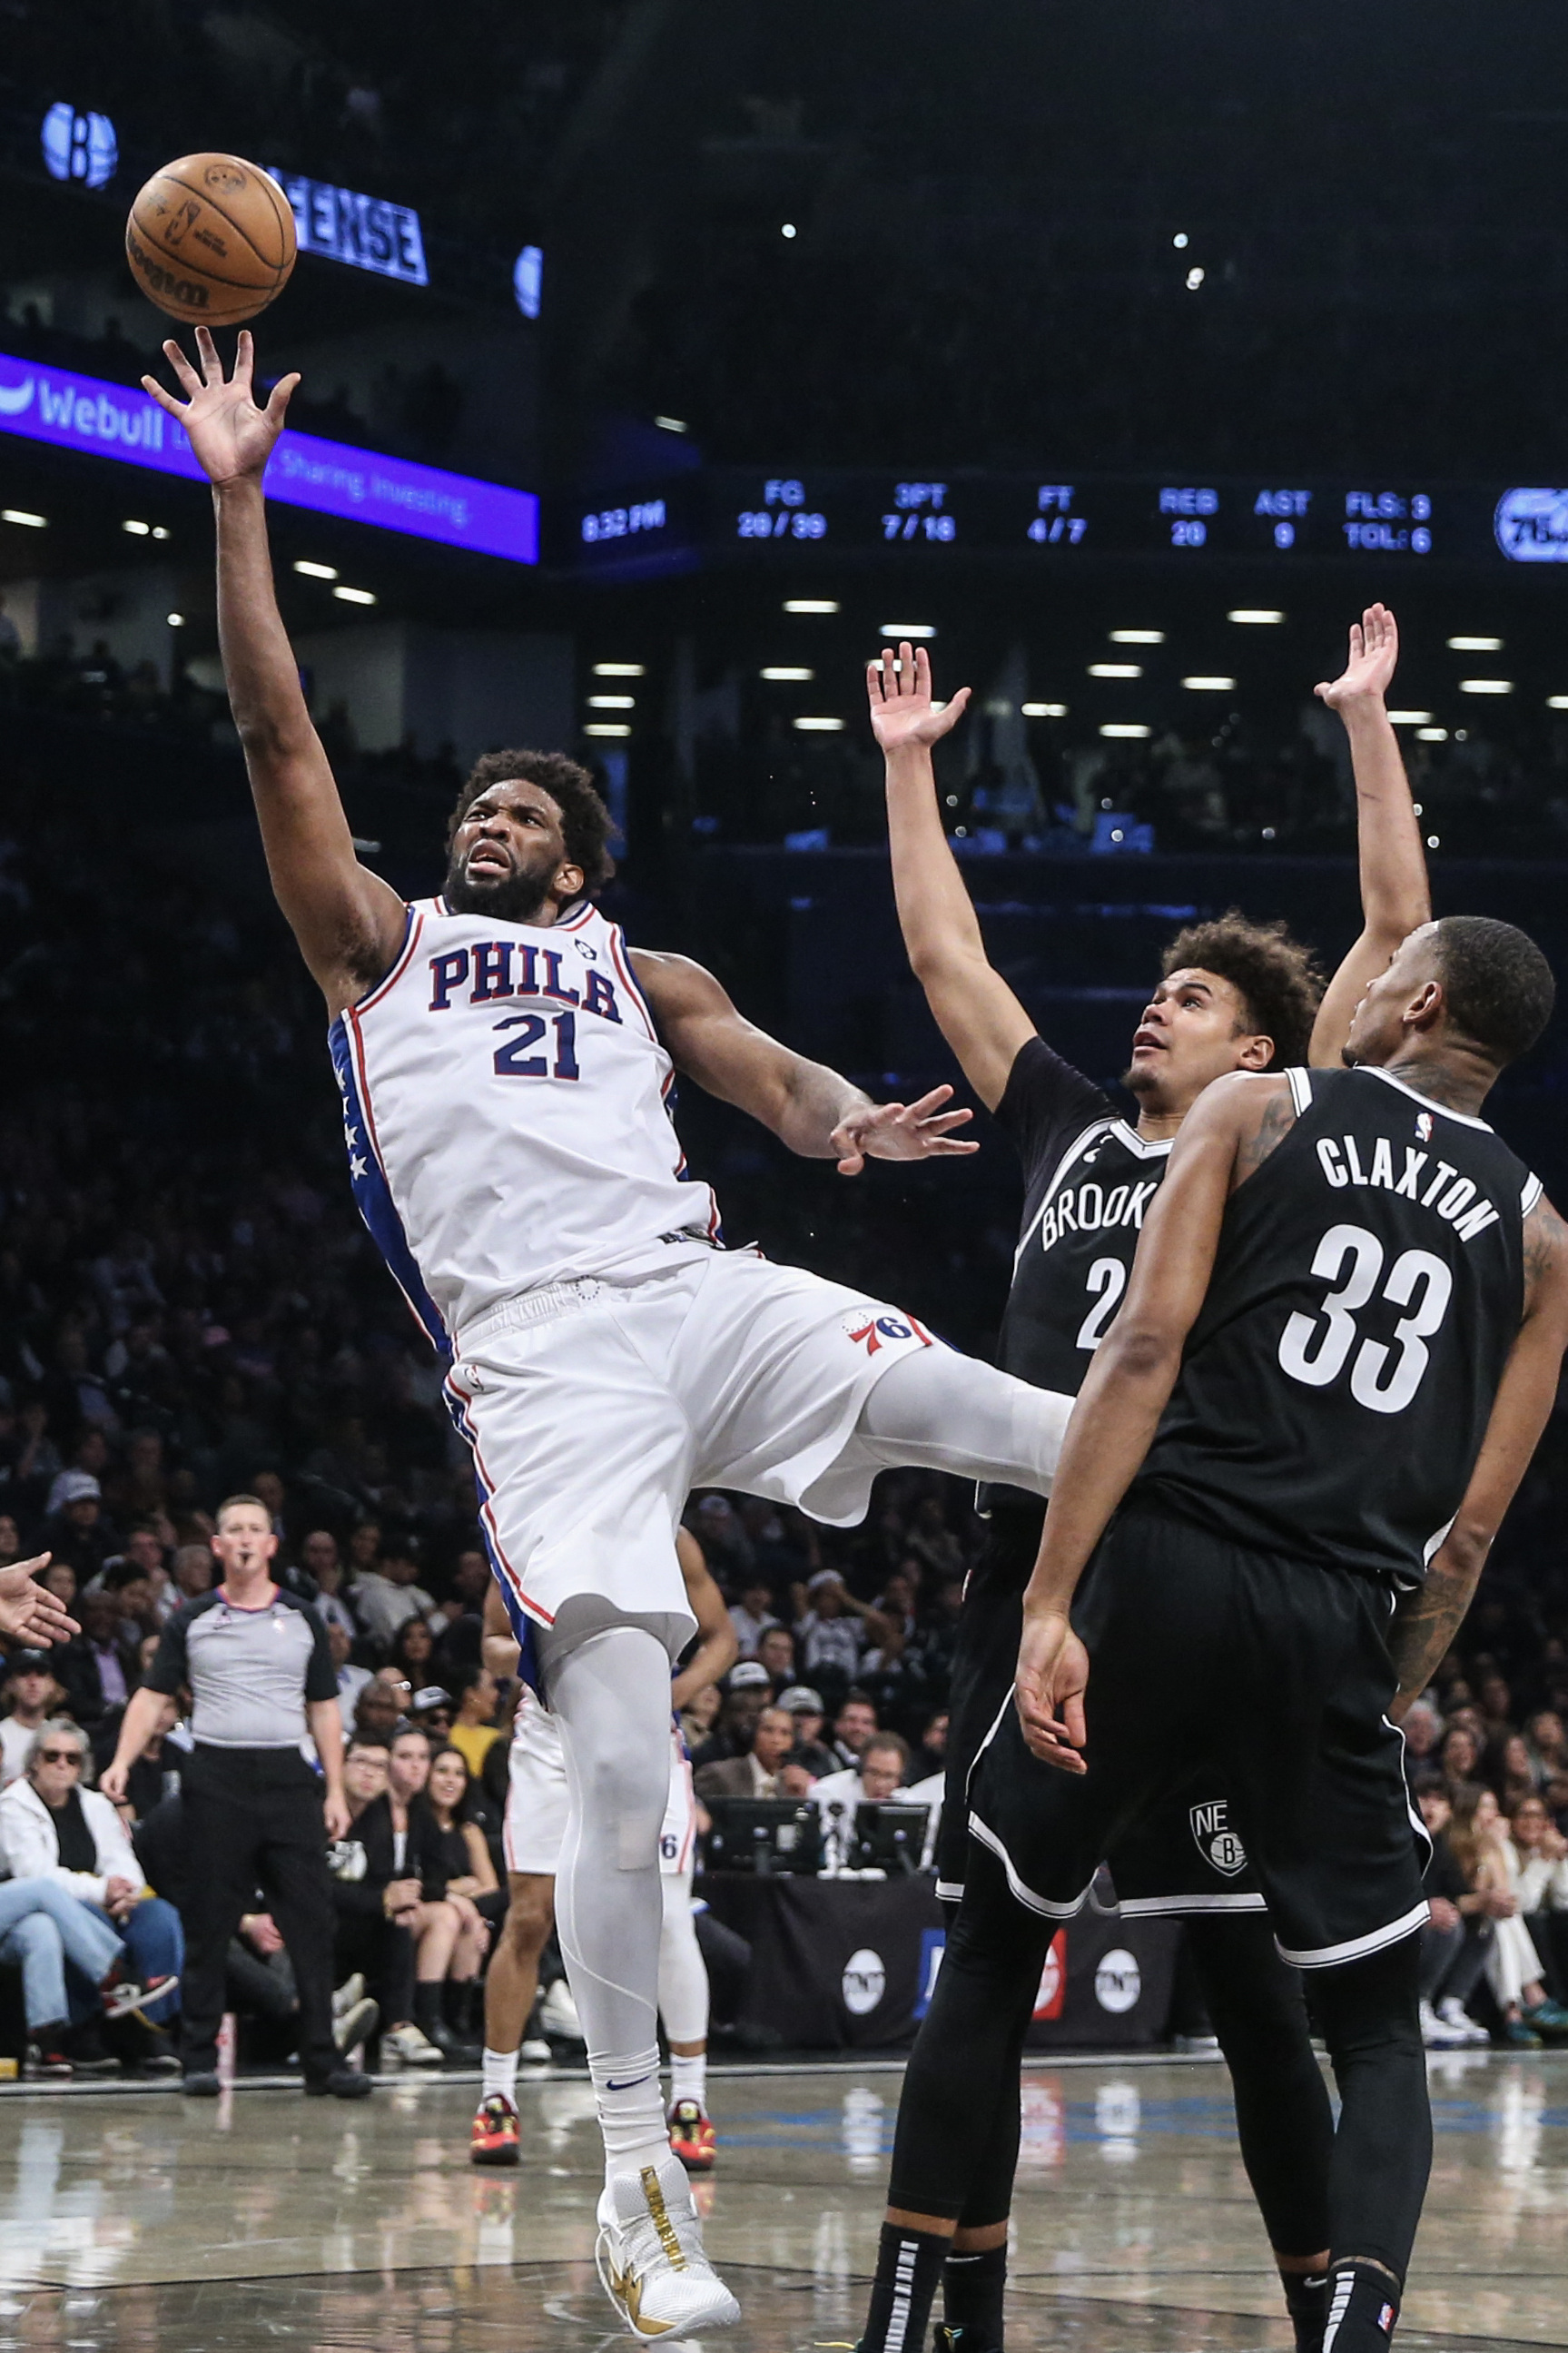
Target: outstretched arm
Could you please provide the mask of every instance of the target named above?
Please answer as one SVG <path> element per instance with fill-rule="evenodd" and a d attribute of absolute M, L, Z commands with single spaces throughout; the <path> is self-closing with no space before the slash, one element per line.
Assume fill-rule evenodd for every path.
<path fill-rule="evenodd" d="M 890 857 L 899 918 L 911 969 L 923 988 L 931 1012 L 976 1093 L 990 1110 L 1000 1102 L 1017 1052 L 1036 1029 L 1021 1003 L 989 962 L 972 902 L 948 842 L 937 799 L 931 748 L 962 717 L 971 691 L 963 687 L 942 711 L 933 707 L 929 655 L 905 642 L 899 646 L 897 666 L 889 648 L 868 669 L 872 730 L 885 754 Z"/>
<path fill-rule="evenodd" d="M 1206 1294 L 1228 1194 L 1287 1134 L 1293 1116 L 1289 1088 L 1284 1079 L 1237 1074 L 1213 1082 L 1186 1116 L 1172 1154 L 1167 1175 L 1144 1223 L 1124 1302 L 1091 1361 L 1064 1439 L 1037 1561 L 1024 1599 L 1024 1629 L 1014 1693 L 1026 1739 L 1034 1754 L 1069 1771 L 1081 1771 L 1087 1660 L 1068 1624 L 1071 1603 L 1084 1567 L 1143 1461 L 1179 1374 L 1184 1345 Z"/>
<path fill-rule="evenodd" d="M 187 398 L 177 401 L 149 376 L 142 385 L 183 427 L 213 487 L 217 541 L 217 598 L 220 643 L 233 715 L 243 746 L 275 894 L 333 1014 L 375 983 L 395 960 L 406 921 L 405 904 L 388 885 L 359 864 L 332 774 L 306 708 L 298 670 L 277 603 L 265 520 L 263 477 L 298 376 L 286 376 L 261 408 L 252 399 L 253 344 L 248 332 L 241 331 L 233 375 L 226 381 L 210 333 L 197 328 L 199 375 L 173 339 L 163 347 Z"/>
<path fill-rule="evenodd" d="M 1529 1464 L 1555 1401 L 1568 1335 L 1568 1229 L 1543 1197 L 1526 1220 L 1527 1310 L 1499 1388 L 1479 1455 L 1458 1512 L 1420 1588 L 1400 1599 L 1388 1642 L 1400 1683 L 1391 1713 L 1398 1721 L 1432 1678 L 1469 1607 L 1496 1533 Z"/>
<path fill-rule="evenodd" d="M 834 1071 L 795 1053 L 745 1019 L 712 975 L 685 957 L 639 949 L 631 951 L 637 976 L 652 1008 L 660 1034 L 677 1067 L 708 1092 L 750 1113 L 802 1156 L 837 1159 L 841 1174 L 858 1174 L 868 1157 L 905 1160 L 970 1154 L 978 1147 L 950 1134 L 973 1115 L 967 1111 L 946 1112 L 953 1089 L 941 1086 L 913 1104 L 878 1104 Z"/>
<path fill-rule="evenodd" d="M 1318 1010 L 1308 1058 L 1313 1066 L 1339 1067 L 1355 1008 L 1369 983 L 1380 974 L 1408 934 L 1431 919 L 1431 903 L 1424 846 L 1397 737 L 1388 716 L 1385 700 L 1399 654 L 1397 629 L 1393 613 L 1380 604 L 1367 608 L 1360 624 L 1352 624 L 1347 668 L 1337 681 L 1320 684 L 1314 691 L 1342 717 L 1349 738 L 1356 793 L 1363 932 L 1335 973 Z"/>

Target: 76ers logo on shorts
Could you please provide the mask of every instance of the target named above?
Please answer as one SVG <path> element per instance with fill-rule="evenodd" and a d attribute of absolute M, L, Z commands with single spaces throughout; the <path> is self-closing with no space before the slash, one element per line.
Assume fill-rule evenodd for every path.
<path fill-rule="evenodd" d="M 892 1311 L 869 1307 L 854 1312 L 844 1319 L 844 1328 L 847 1338 L 864 1350 L 868 1358 L 877 1356 L 888 1344 L 913 1342 L 918 1345 L 931 1345 L 930 1337 L 915 1319 Z"/>
<path fill-rule="evenodd" d="M 1190 1807 L 1189 1819 L 1194 1839 L 1205 1861 L 1227 1878 L 1238 1874 L 1247 1868 L 1247 1854 L 1239 1836 L 1228 1826 L 1228 1808 L 1226 1800 L 1219 1799 Z"/>

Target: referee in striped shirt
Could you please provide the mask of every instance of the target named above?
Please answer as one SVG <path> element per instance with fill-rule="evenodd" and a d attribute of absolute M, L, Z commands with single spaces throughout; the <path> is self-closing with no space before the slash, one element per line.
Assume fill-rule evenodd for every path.
<path fill-rule="evenodd" d="M 184 2090 L 195 2097 L 217 2094 L 216 2043 L 224 2006 L 227 1948 L 261 1883 L 291 1959 L 298 1990 L 303 2086 L 307 2094 L 357 2098 L 373 2090 L 369 2076 L 343 2066 L 333 2038 L 331 2005 L 334 1913 L 325 1847 L 349 1830 L 336 1675 L 321 1618 L 270 1577 L 278 1543 L 268 1510 L 257 1497 L 237 1494 L 221 1504 L 212 1545 L 224 1581 L 181 1608 L 168 1620 L 146 1682 L 127 1704 L 114 1758 L 100 1782 L 110 1798 L 123 1799 L 129 1767 L 150 1738 L 173 1722 L 180 1686 L 191 1688 L 194 1746 L 182 1779 L 191 1902 L 183 1989 Z M 308 1730 L 321 1765 L 318 1777 L 301 1749 Z"/>

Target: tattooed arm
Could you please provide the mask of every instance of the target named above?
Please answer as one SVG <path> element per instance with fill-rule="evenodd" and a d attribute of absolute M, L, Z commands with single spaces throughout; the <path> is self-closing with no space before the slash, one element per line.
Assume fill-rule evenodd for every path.
<path fill-rule="evenodd" d="M 1285 1078 L 1237 1074 L 1213 1082 L 1184 1121 L 1165 1176 L 1142 1228 L 1124 1303 L 1095 1354 L 1068 1426 L 1037 1562 L 1025 1599 L 1025 1630 L 1015 1693 L 1026 1737 L 1035 1754 L 1069 1771 L 1081 1770 L 1081 1697 L 1088 1664 L 1067 1623 L 1072 1598 L 1089 1557 L 1142 1461 L 1180 1372 L 1184 1346 L 1207 1293 L 1227 1200 L 1281 1142 L 1294 1122 L 1293 1101 Z"/>
<path fill-rule="evenodd" d="M 1426 1685 L 1466 1615 L 1499 1526 L 1526 1470 L 1554 1402 L 1568 1336 L 1568 1229 L 1543 1196 L 1525 1221 L 1525 1315 L 1503 1374 L 1478 1461 L 1462 1504 L 1421 1588 L 1401 1599 L 1390 1634 L 1390 1649 L 1398 1677 L 1398 1693 L 1391 1713 L 1398 1721 Z"/>

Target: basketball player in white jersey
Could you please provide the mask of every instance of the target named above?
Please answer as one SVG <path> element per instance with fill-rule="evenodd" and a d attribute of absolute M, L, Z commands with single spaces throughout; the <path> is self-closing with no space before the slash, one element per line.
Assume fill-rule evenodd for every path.
<path fill-rule="evenodd" d="M 514 2167 L 520 2160 L 520 2122 L 515 2095 L 519 2051 L 534 2000 L 540 1957 L 554 1916 L 554 1888 L 570 1808 L 564 1753 L 555 1720 L 525 1687 L 515 1716 L 502 1839 L 509 1873 L 509 1908 L 485 1984 L 485 2041 L 481 2095 L 470 2133 L 470 2161 L 483 2167 Z M 738 1655 L 739 1642 L 727 1608 L 694 1537 L 683 1527 L 677 1531 L 677 1550 L 698 1632 L 697 1644 L 672 1682 L 669 1794 L 658 1841 L 662 1914 L 658 2004 L 671 2055 L 671 2094 L 667 2119 L 670 2146 L 689 2171 L 710 2171 L 717 2150 L 705 2097 L 710 1985 L 697 1940 L 690 1900 L 696 1846 L 696 1808 L 689 1761 L 673 1716 L 696 1693 L 720 1681 Z M 517 1673 L 519 1649 L 499 1587 L 485 1599 L 484 1663 L 500 1678 Z"/>
<path fill-rule="evenodd" d="M 1047 1492 L 1071 1402 L 952 1353 L 888 1303 L 717 1244 L 717 1209 L 708 1187 L 688 1180 L 665 1103 L 676 1070 L 758 1118 L 793 1149 L 858 1174 L 868 1157 L 919 1160 L 967 1150 L 943 1087 L 913 1105 L 882 1104 L 747 1024 L 713 977 L 681 957 L 630 950 L 593 899 L 609 873 L 608 816 L 585 773 L 558 754 L 521 753 L 482 761 L 454 811 L 442 894 L 410 905 L 360 863 L 277 607 L 261 481 L 296 381 L 289 375 L 257 407 L 247 332 L 227 381 L 209 334 L 197 330 L 201 373 L 166 343 L 185 401 L 146 385 L 184 427 L 215 490 L 221 649 L 275 892 L 327 1004 L 358 1204 L 432 1342 L 448 1361 L 447 1396 L 474 1456 L 486 1538 L 522 1651 L 522 1672 L 560 1722 L 573 1801 L 556 1904 L 562 1946 L 588 2051 L 607 2164 L 598 2214 L 603 2275 L 623 2320 L 638 2335 L 684 2334 L 740 2316 L 706 2258 L 688 2182 L 666 2139 L 655 2035 L 661 1909 L 657 1843 L 668 1790 L 669 1668 L 694 1630 L 673 1543 L 679 1509 L 692 1485 L 739 1487 L 846 1525 L 862 1518 L 878 1469 L 921 1464 Z"/>

